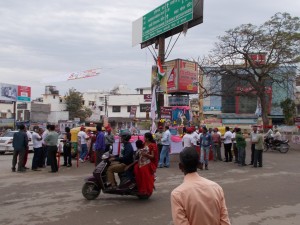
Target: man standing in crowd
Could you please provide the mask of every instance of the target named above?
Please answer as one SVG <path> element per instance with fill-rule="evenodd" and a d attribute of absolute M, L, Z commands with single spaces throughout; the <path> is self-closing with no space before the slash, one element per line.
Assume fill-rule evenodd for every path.
<path fill-rule="evenodd" d="M 263 166 L 262 160 L 263 148 L 263 143 L 264 145 L 263 141 L 264 141 L 262 133 L 261 132 L 263 131 L 259 131 L 257 134 L 257 138 L 255 142 L 251 142 L 255 144 L 254 159 L 253 163 L 253 167 L 257 168 L 257 162 L 260 168 L 261 167 Z"/>
<path fill-rule="evenodd" d="M 32 163 L 32 168 L 30 168 L 34 171 L 38 171 L 39 163 L 41 160 L 43 148 L 42 150 L 42 136 L 41 138 L 40 133 L 43 131 L 38 126 L 34 126 L 33 128 L 32 139 L 33 143 L 33 147 L 34 153 Z"/>
<path fill-rule="evenodd" d="M 246 141 L 242 133 L 240 128 L 236 128 L 236 135 L 235 140 L 236 138 L 236 144 L 238 151 L 238 160 L 239 166 L 246 166 L 245 162 L 246 154 Z"/>
<path fill-rule="evenodd" d="M 102 160 L 102 156 L 105 151 L 105 139 L 104 135 L 102 131 L 102 125 L 98 125 L 96 126 L 97 132 L 97 134 L 95 144 L 95 150 L 94 148 L 96 155 L 96 165 L 98 165 Z"/>
<path fill-rule="evenodd" d="M 230 225 L 230 223 L 223 190 L 217 183 L 202 177 L 197 173 L 198 158 L 198 154 L 194 147 L 189 147 L 180 152 L 179 156 L 180 160 L 179 165 L 180 170 L 185 174 L 183 183 L 176 188 L 171 193 L 171 204 L 172 216 L 174 225 Z"/>
<path fill-rule="evenodd" d="M 28 158 L 29 150 L 29 146 L 27 145 L 24 157 L 23 163 L 23 167 L 24 169 L 28 169 L 30 168 L 26 167 L 26 165 Z M 32 136 L 30 131 L 25 127 L 25 131 L 28 138 L 28 143 L 32 140 Z"/>
<path fill-rule="evenodd" d="M 47 155 L 47 146 L 45 140 L 45 139 L 47 136 L 49 132 L 50 126 L 52 125 L 48 124 L 46 127 L 46 128 L 42 135 L 42 142 L 43 148 L 42 159 L 41 159 L 39 167 L 40 167 L 44 168 L 46 165 L 50 165 L 48 161 L 47 159 L 46 161 Z"/>
<path fill-rule="evenodd" d="M 225 161 L 223 162 L 232 162 L 232 158 L 233 158 L 231 150 L 232 144 L 232 134 L 229 128 L 230 127 L 225 127 L 225 131 L 226 131 L 223 138 L 224 140 L 225 157 Z"/>
<path fill-rule="evenodd" d="M 86 134 L 85 129 L 85 127 L 82 126 L 80 129 L 80 131 L 77 136 L 78 136 L 78 144 L 80 147 L 81 151 L 79 160 L 80 162 L 84 162 L 86 154 L 88 154 L 87 141 L 89 138 L 90 137 Z"/>
<path fill-rule="evenodd" d="M 253 130 L 250 134 L 251 148 L 251 161 L 249 165 L 253 165 L 254 160 L 255 144 L 257 141 L 257 126 L 253 126 Z"/>
<path fill-rule="evenodd" d="M 213 148 L 214 161 L 218 161 L 216 160 L 222 161 L 221 152 L 221 135 L 219 133 L 217 128 L 214 128 L 212 135 L 212 150 Z"/>
<path fill-rule="evenodd" d="M 162 144 L 162 150 L 160 156 L 159 164 L 159 168 L 162 168 L 164 163 L 165 158 L 166 160 L 164 167 L 167 167 L 167 169 L 170 165 L 169 153 L 170 149 L 171 139 L 171 134 L 169 130 L 169 126 L 165 126 L 165 131 L 161 140 Z"/>
<path fill-rule="evenodd" d="M 160 158 L 160 154 L 162 149 L 162 144 L 161 140 L 163 136 L 163 127 L 161 126 L 159 126 L 158 130 L 155 134 L 155 140 L 157 144 L 158 148 L 158 154 Z"/>
<path fill-rule="evenodd" d="M 45 139 L 45 142 L 47 146 L 47 151 L 48 155 L 47 157 L 51 166 L 51 171 L 48 171 L 54 173 L 58 171 L 58 168 L 56 156 L 58 148 L 57 146 L 58 140 L 58 134 L 55 130 L 55 125 L 50 125 L 49 133 L 48 134 Z"/>
<path fill-rule="evenodd" d="M 27 171 L 23 168 L 23 164 L 26 148 L 28 145 L 28 138 L 26 134 L 25 127 L 22 123 L 19 128 L 19 131 L 14 134 L 13 139 L 13 143 L 12 143 L 14 150 L 12 164 L 12 172 L 15 172 L 16 170 L 17 159 L 19 155 L 18 170 L 16 171 L 20 172 L 24 172 Z"/>
<path fill-rule="evenodd" d="M 200 142 L 199 140 L 201 150 L 200 161 L 200 170 L 203 170 L 203 165 L 205 162 L 205 170 L 208 170 L 208 166 L 209 156 L 210 148 L 212 144 L 212 140 L 211 135 L 208 131 L 206 127 L 203 127 L 203 132 L 201 136 L 200 137 Z M 205 154 L 205 158 L 204 160 L 204 156 Z"/>
<path fill-rule="evenodd" d="M 193 147 L 197 144 L 193 141 L 195 140 L 191 134 L 192 132 L 192 128 L 187 128 L 186 132 L 187 132 L 182 138 L 182 144 L 183 148 L 188 147 Z"/>
<path fill-rule="evenodd" d="M 113 143 L 115 142 L 114 136 L 111 132 L 111 128 L 109 128 L 105 131 L 107 132 L 105 135 L 105 152 L 110 151 L 110 147 L 111 148 L 113 147 Z"/>

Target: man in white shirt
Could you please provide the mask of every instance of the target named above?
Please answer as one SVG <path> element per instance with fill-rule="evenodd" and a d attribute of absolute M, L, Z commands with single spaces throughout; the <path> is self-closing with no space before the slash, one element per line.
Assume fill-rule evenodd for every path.
<path fill-rule="evenodd" d="M 45 138 L 46 138 L 49 132 L 50 126 L 52 125 L 48 124 L 46 127 L 46 128 L 42 134 L 42 144 L 43 150 L 42 155 L 42 159 L 41 159 L 39 167 L 45 167 L 47 155 L 47 147 L 45 142 Z M 47 165 L 51 165 L 48 163 L 47 161 Z"/>
<path fill-rule="evenodd" d="M 192 146 L 196 145 L 193 137 L 191 134 L 192 132 L 192 128 L 187 128 L 187 133 L 183 136 L 182 140 L 182 144 L 183 148 L 188 147 L 194 147 Z"/>
<path fill-rule="evenodd" d="M 32 137 L 33 147 L 34 153 L 32 163 L 32 168 L 30 168 L 34 171 L 39 171 L 38 169 L 40 162 L 42 158 L 42 150 L 43 152 L 42 143 L 42 137 L 39 135 L 42 133 L 42 129 L 37 126 L 36 125 L 33 129 Z"/>
<path fill-rule="evenodd" d="M 223 162 L 232 162 L 232 158 L 233 158 L 231 150 L 232 144 L 232 133 L 229 128 L 230 127 L 225 127 L 225 131 L 226 131 L 223 138 L 224 140 L 225 157 L 225 161 Z"/>
<path fill-rule="evenodd" d="M 85 131 L 85 127 L 82 126 L 80 129 L 80 131 L 77 136 L 78 138 L 78 143 L 79 145 L 81 150 L 79 160 L 80 162 L 84 162 L 86 156 L 88 152 L 87 143 L 87 139 L 88 141 L 89 137 L 86 133 Z"/>

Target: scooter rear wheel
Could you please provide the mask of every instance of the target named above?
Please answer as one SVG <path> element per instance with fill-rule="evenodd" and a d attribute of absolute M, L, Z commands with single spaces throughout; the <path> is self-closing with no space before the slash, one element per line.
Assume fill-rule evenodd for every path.
<path fill-rule="evenodd" d="M 289 145 L 286 143 L 282 143 L 281 145 L 280 143 L 279 150 L 281 153 L 287 153 L 289 150 Z"/>
<path fill-rule="evenodd" d="M 269 150 L 269 147 L 267 143 L 264 143 L 264 147 L 263 151 L 265 152 Z"/>
<path fill-rule="evenodd" d="M 95 183 L 85 183 L 82 188 L 82 193 L 84 197 L 88 200 L 92 200 L 96 199 L 99 195 L 100 194 L 100 190 Z"/>

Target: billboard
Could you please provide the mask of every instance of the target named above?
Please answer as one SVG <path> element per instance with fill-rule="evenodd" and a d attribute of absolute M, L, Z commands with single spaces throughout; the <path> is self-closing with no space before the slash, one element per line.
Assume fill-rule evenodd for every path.
<path fill-rule="evenodd" d="M 31 87 L 17 85 L 2 83 L 0 83 L 0 102 L 9 103 L 18 101 L 21 102 L 30 102 L 31 100 Z"/>
<path fill-rule="evenodd" d="M 18 86 L 16 85 L 8 84 L 4 83 L 0 83 L 0 101 L 3 102 L 15 102 L 17 98 L 17 94 Z"/>
<path fill-rule="evenodd" d="M 140 43 L 142 48 L 146 47 L 154 43 L 159 35 L 164 34 L 164 38 L 167 38 L 182 31 L 197 25 L 203 22 L 203 0 L 170 0 L 165 3 L 159 6 L 142 17 L 133 22 L 132 27 L 132 47 Z"/>
<path fill-rule="evenodd" d="M 197 94 L 198 92 L 198 87 L 192 83 L 198 80 L 198 68 L 197 63 L 185 60 L 179 59 L 178 59 L 170 61 L 164 63 L 167 65 L 167 92 L 170 93 L 176 93 Z"/>

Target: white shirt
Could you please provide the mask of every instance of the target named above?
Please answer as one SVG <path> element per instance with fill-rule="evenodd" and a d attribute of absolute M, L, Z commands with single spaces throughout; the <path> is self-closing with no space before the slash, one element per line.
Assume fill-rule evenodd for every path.
<path fill-rule="evenodd" d="M 231 131 L 227 131 L 226 133 L 225 131 L 224 138 L 224 144 L 228 144 L 232 143 L 232 135 Z"/>
<path fill-rule="evenodd" d="M 32 136 L 30 131 L 27 130 L 26 132 L 28 139 L 28 141 L 32 140 Z"/>
<path fill-rule="evenodd" d="M 42 147 L 42 140 L 37 140 L 40 139 L 41 139 L 41 137 L 38 133 L 34 132 L 32 134 L 33 148 L 38 148 Z"/>
<path fill-rule="evenodd" d="M 236 136 L 236 132 L 233 132 L 232 134 L 232 138 L 233 140 L 234 138 L 233 143 L 236 143 L 236 139 L 235 141 Z"/>
<path fill-rule="evenodd" d="M 81 144 L 87 144 L 86 138 L 87 140 L 88 136 L 84 131 L 80 131 L 77 136 L 79 137 L 77 138 L 81 138 L 79 140 Z"/>
<path fill-rule="evenodd" d="M 194 139 L 192 135 L 190 134 L 185 134 L 182 139 L 183 147 L 183 148 L 187 147 L 191 147 L 195 144 L 193 144 L 194 140 L 192 139 Z"/>
<path fill-rule="evenodd" d="M 191 135 L 193 139 L 192 142 L 194 145 L 197 145 L 197 141 L 200 140 L 198 138 L 198 134 L 195 130 Z"/>
<path fill-rule="evenodd" d="M 47 129 L 43 132 L 42 137 L 42 142 L 45 146 L 46 145 L 45 141 L 44 141 L 47 136 L 49 132 Z"/>

